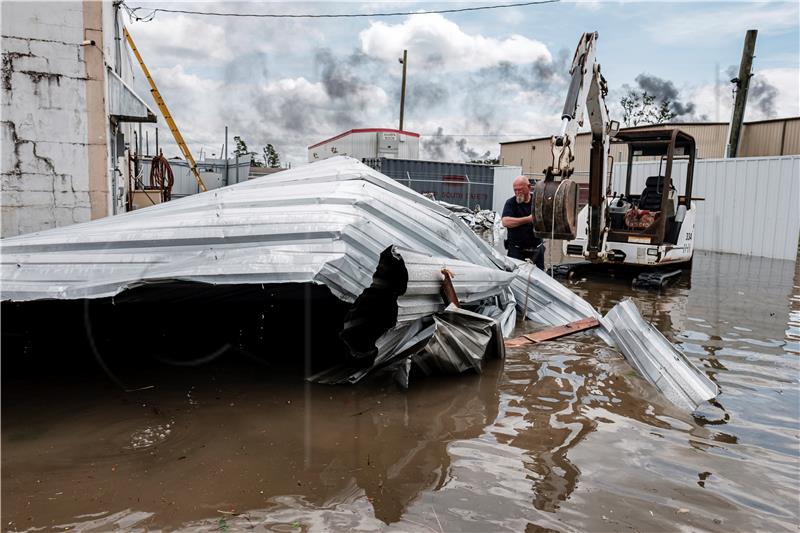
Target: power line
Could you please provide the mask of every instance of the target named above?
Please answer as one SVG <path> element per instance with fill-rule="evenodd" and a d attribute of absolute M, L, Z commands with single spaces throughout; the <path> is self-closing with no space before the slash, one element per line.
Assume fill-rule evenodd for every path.
<path fill-rule="evenodd" d="M 536 0 L 532 1 L 508 4 L 421 11 L 366 13 L 353 13 L 293 14 L 243 13 L 221 12 L 207 12 L 183 9 L 155 8 L 151 10 L 141 7 L 130 7 L 125 2 L 121 2 L 132 18 L 138 21 L 151 21 L 158 12 L 206 16 L 229 17 L 265 18 L 359 18 L 405 16 L 421 14 L 443 14 L 490 10 L 546 4 L 560 2 L 560 0 Z M 147 15 L 138 15 L 139 10 L 149 11 Z"/>

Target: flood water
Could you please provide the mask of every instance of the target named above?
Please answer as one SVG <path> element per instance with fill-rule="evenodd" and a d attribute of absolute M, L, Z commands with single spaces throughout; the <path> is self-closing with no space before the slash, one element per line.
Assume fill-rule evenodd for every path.
<path fill-rule="evenodd" d="M 417 380 L 407 392 L 382 379 L 352 387 L 305 384 L 300 377 L 239 357 L 205 366 L 119 376 L 129 388 L 150 387 L 127 393 L 95 371 L 3 376 L 2 431 L 2 530 L 240 530 L 541 531 L 654 531 L 679 530 L 796 531 L 800 513 L 800 272 L 793 262 L 697 252 L 692 273 L 661 293 L 632 291 L 629 280 L 581 279 L 566 283 L 605 313 L 623 297 L 634 297 L 642 313 L 720 386 L 719 403 L 691 416 L 672 407 L 632 371 L 619 354 L 588 333 L 530 348 L 510 350 L 505 361 L 491 363 L 482 375 Z M 519 323 L 519 332 L 539 329 L 531 323 Z"/>

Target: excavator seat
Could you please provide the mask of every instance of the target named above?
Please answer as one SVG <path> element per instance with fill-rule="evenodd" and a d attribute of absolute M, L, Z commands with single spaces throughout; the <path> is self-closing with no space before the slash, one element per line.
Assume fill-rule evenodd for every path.
<path fill-rule="evenodd" d="M 638 202 L 638 209 L 649 211 L 660 211 L 661 207 L 664 181 L 665 180 L 664 176 L 649 176 L 646 181 L 646 186 L 641 195 Z"/>

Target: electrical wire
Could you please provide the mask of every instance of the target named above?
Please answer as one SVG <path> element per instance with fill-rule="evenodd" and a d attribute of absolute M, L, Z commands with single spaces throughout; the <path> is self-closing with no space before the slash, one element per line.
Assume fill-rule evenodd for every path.
<path fill-rule="evenodd" d="M 124 1 L 120 3 L 134 20 L 148 22 L 154 19 L 158 12 L 206 16 L 255 18 L 307 18 L 311 19 L 328 18 L 360 18 L 406 16 L 422 14 L 446 14 L 499 9 L 556 3 L 562 0 L 536 0 L 532 1 L 507 4 L 421 11 L 380 12 L 376 13 L 343 13 L 297 14 L 251 13 L 217 12 L 209 12 L 184 9 L 154 8 L 146 15 L 138 15 L 139 11 L 146 8 L 128 6 Z"/>

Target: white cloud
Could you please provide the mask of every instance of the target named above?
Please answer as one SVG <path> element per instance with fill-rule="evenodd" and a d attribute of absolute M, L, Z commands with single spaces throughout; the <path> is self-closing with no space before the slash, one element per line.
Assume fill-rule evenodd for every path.
<path fill-rule="evenodd" d="M 412 15 L 401 23 L 392 25 L 381 22 L 374 22 L 359 34 L 362 52 L 369 56 L 391 62 L 396 62 L 403 49 L 408 49 L 410 57 L 409 65 L 421 65 L 428 68 L 442 68 L 456 70 L 474 70 L 497 65 L 502 62 L 517 64 L 525 64 L 543 60 L 550 62 L 552 58 L 546 46 L 541 42 L 516 34 L 502 40 L 484 36 L 467 34 L 455 23 L 438 14 Z"/>
<path fill-rule="evenodd" d="M 233 59 L 234 53 L 228 42 L 227 35 L 223 26 L 208 23 L 200 18 L 182 15 L 159 18 L 158 22 L 136 23 L 129 25 L 129 30 L 138 47 L 140 42 L 144 48 L 142 51 L 145 61 L 157 61 L 162 64 L 173 63 L 188 63 L 192 62 L 205 63 L 212 61 L 227 61 Z M 150 50 L 157 51 L 157 57 L 148 57 L 146 52 Z"/>

